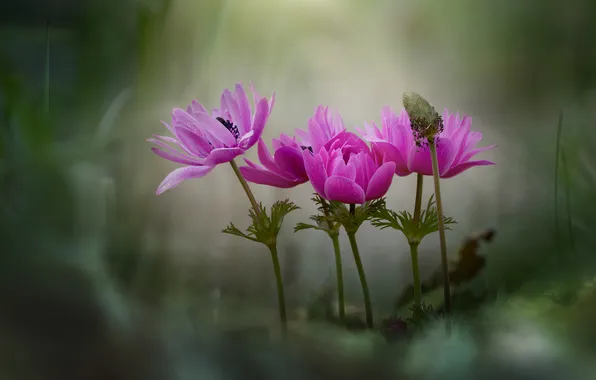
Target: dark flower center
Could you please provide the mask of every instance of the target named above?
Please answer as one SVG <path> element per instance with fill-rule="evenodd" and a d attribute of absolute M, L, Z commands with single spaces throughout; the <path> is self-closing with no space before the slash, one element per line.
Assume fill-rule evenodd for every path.
<path fill-rule="evenodd" d="M 224 118 L 218 117 L 215 119 L 217 120 L 233 135 L 236 140 L 238 140 L 240 134 L 237 126 L 232 123 L 231 121 L 223 119 Z"/>
<path fill-rule="evenodd" d="M 304 150 L 308 150 L 312 153 L 314 153 L 313 150 L 314 149 L 310 146 L 303 146 L 305 145 L 299 147 L 304 151 Z"/>

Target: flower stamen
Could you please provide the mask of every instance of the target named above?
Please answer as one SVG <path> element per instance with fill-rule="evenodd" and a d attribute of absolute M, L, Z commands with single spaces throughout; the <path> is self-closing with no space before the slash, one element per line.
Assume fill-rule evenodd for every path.
<path fill-rule="evenodd" d="M 238 140 L 240 133 L 238 127 L 231 122 L 231 121 L 223 119 L 222 117 L 217 117 L 216 120 L 217 120 L 233 135 L 236 140 Z"/>

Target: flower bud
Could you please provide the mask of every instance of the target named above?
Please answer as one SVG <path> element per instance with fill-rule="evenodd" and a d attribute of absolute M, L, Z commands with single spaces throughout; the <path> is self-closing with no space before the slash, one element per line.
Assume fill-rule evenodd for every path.
<path fill-rule="evenodd" d="M 410 92 L 405 92 L 403 95 L 403 104 L 409 116 L 412 130 L 417 141 L 425 139 L 427 140 L 431 140 L 443 130 L 443 122 L 441 117 L 425 98 L 416 93 Z"/>

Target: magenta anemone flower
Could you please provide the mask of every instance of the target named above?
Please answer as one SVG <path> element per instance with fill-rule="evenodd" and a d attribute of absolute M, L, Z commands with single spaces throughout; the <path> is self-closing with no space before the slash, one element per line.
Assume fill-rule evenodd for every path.
<path fill-rule="evenodd" d="M 240 168 L 242 174 L 247 181 L 259 184 L 282 188 L 291 188 L 308 181 L 308 177 L 305 170 L 302 155 L 302 150 L 308 150 L 312 152 L 317 152 L 324 146 L 329 147 L 331 143 L 336 147 L 341 147 L 347 152 L 361 149 L 362 143 L 366 148 L 366 143 L 355 134 L 347 132 L 340 115 L 331 112 L 328 107 L 318 106 L 313 117 L 308 121 L 308 130 L 296 129 L 297 138 L 281 134 L 279 139 L 273 139 L 272 144 L 274 151 L 273 156 L 269 151 L 264 141 L 260 140 L 258 146 L 258 158 L 262 165 L 258 165 L 245 158 L 247 165 Z M 349 148 L 351 145 L 357 145 L 358 147 Z"/>
<path fill-rule="evenodd" d="M 301 145 L 309 148 L 312 152 L 316 153 L 333 138 L 339 134 L 346 131 L 343 120 L 339 114 L 333 112 L 327 107 L 321 105 L 316 108 L 314 116 L 309 119 L 308 124 L 308 130 L 298 129 L 295 130 L 296 135 Z"/>
<path fill-rule="evenodd" d="M 221 98 L 221 105 L 219 109 L 214 109 L 210 115 L 203 105 L 195 100 L 185 109 L 175 108 L 172 112 L 172 121 L 170 125 L 162 121 L 174 137 L 156 135 L 146 141 L 156 144 L 151 150 L 156 154 L 161 157 L 177 163 L 187 165 L 173 171 L 162 181 L 157 190 L 157 195 L 175 187 L 185 180 L 202 177 L 209 173 L 216 165 L 232 161 L 236 157 L 243 154 L 259 140 L 274 104 L 274 93 L 270 100 L 258 95 L 251 84 L 250 88 L 253 94 L 254 113 L 251 113 L 248 97 L 240 83 L 235 86 L 235 94 L 226 88 L 223 92 Z"/>
<path fill-rule="evenodd" d="M 361 204 L 384 196 L 390 187 L 395 170 L 395 163 L 390 161 L 378 165 L 369 149 L 364 149 L 358 152 L 353 152 L 346 158 L 341 148 L 334 148 L 330 150 L 324 147 L 316 155 L 309 151 L 304 151 L 303 155 L 307 174 L 314 189 L 322 197 L 331 201 L 338 201 L 350 204 Z"/>
<path fill-rule="evenodd" d="M 373 122 L 372 125 L 365 124 L 365 131 L 360 131 L 364 138 L 370 142 L 377 161 L 384 162 L 391 161 L 396 164 L 395 173 L 399 176 L 406 176 L 412 173 L 417 173 L 429 176 L 433 175 L 430 151 L 425 142 L 416 142 L 410 126 L 410 120 L 404 108 L 397 116 L 388 106 L 382 109 L 382 126 L 380 130 Z M 495 163 L 484 160 L 471 160 L 474 156 L 495 146 L 495 145 L 477 148 L 476 144 L 482 139 L 482 133 L 470 131 L 472 119 L 467 116 L 460 118 L 459 114 L 450 114 L 446 108 L 443 115 L 443 130 L 438 134 L 437 145 L 437 153 L 440 176 L 442 178 L 450 178 L 474 166 L 493 165 Z"/>

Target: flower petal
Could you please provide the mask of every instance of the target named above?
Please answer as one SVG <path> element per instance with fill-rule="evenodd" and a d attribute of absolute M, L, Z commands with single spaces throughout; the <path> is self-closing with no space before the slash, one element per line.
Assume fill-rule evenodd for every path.
<path fill-rule="evenodd" d="M 246 133 L 250 130 L 251 122 L 251 111 L 247 95 L 241 83 L 237 83 L 236 86 L 236 98 L 238 106 L 239 112 L 239 116 L 242 121 L 237 124 L 239 126 L 241 134 L 242 135 Z"/>
<path fill-rule="evenodd" d="M 350 204 L 363 204 L 365 201 L 365 194 L 363 189 L 357 185 L 355 181 L 345 177 L 333 175 L 326 180 L 324 188 L 326 197 L 328 200 L 337 201 Z"/>
<path fill-rule="evenodd" d="M 399 176 L 406 176 L 412 173 L 410 171 L 408 168 L 406 157 L 409 152 L 402 152 L 395 146 L 387 142 L 372 142 L 372 150 L 378 164 L 382 164 L 388 161 L 395 162 L 395 173 Z"/>
<path fill-rule="evenodd" d="M 229 162 L 238 156 L 244 154 L 244 150 L 240 148 L 235 147 L 233 148 L 221 148 L 213 149 L 205 159 L 205 164 L 210 165 L 217 165 L 223 163 Z"/>
<path fill-rule="evenodd" d="M 370 179 L 367 189 L 366 194 L 366 201 L 380 198 L 384 196 L 390 188 L 392 181 L 396 168 L 395 162 L 386 162 L 377 169 Z"/>
<path fill-rule="evenodd" d="M 284 178 L 263 168 L 255 167 L 243 166 L 239 168 L 242 174 L 247 181 L 258 184 L 271 186 L 279 188 L 290 188 L 298 185 L 307 181 L 308 179 L 306 177 L 300 180 Z"/>
<path fill-rule="evenodd" d="M 444 178 L 450 178 L 463 172 L 472 167 L 476 166 L 495 165 L 493 162 L 485 160 L 480 160 L 476 161 L 470 161 L 456 165 L 450 168 L 445 174 L 440 177 Z"/>
<path fill-rule="evenodd" d="M 234 96 L 229 89 L 225 89 L 222 93 L 221 98 L 221 107 L 229 113 L 231 117 L 231 122 L 238 127 L 241 136 L 249 129 L 250 123 L 250 118 L 248 124 L 244 124 L 245 120 L 243 119 L 238 106 L 237 101 Z"/>
<path fill-rule="evenodd" d="M 201 113 L 208 113 L 208 112 L 202 104 L 196 100 L 193 100 L 189 106 L 187 108 L 187 112 L 194 117 L 196 114 Z"/>
<path fill-rule="evenodd" d="M 325 168 L 325 164 L 322 159 L 320 155 L 315 155 L 313 156 L 311 152 L 307 150 L 303 151 L 303 156 L 305 167 L 306 172 L 311 183 L 314 189 L 317 193 L 325 198 L 325 182 L 327 179 L 327 174 Z"/>
<path fill-rule="evenodd" d="M 236 145 L 237 143 L 235 138 L 230 131 L 228 131 L 226 127 L 217 120 L 205 113 L 200 113 L 195 115 L 200 132 L 206 133 L 209 137 L 210 142 L 217 148 L 222 148 L 223 146 L 232 147 Z"/>
<path fill-rule="evenodd" d="M 266 123 L 270 114 L 270 110 L 268 102 L 266 98 L 262 98 L 257 104 L 256 107 L 254 119 L 251 129 L 253 133 L 247 141 L 243 145 L 244 149 L 248 149 L 251 147 L 260 139 Z"/>
<path fill-rule="evenodd" d="M 213 170 L 214 166 L 186 166 L 174 170 L 166 177 L 158 187 L 156 194 L 158 195 L 164 192 L 177 186 L 185 180 L 194 178 L 198 178 L 202 177 L 206 175 L 212 170 Z"/>
<path fill-rule="evenodd" d="M 496 147 L 496 143 L 495 145 L 492 145 L 484 147 L 472 149 L 467 151 L 462 155 L 461 160 L 463 162 L 470 160 L 471 158 L 480 153 Z"/>
<path fill-rule="evenodd" d="M 209 143 L 209 141 L 202 136 L 197 133 L 186 128 L 180 127 L 175 127 L 175 131 L 177 136 L 182 144 L 191 155 L 202 157 L 206 157 L 213 148 Z"/>
<path fill-rule="evenodd" d="M 284 146 L 274 152 L 274 158 L 275 162 L 281 171 L 295 178 L 308 178 L 304 167 L 304 161 L 301 153 L 300 148 L 296 148 L 288 146 Z"/>
<path fill-rule="evenodd" d="M 430 148 L 427 146 L 423 146 L 419 147 L 415 146 L 411 149 L 408 159 L 408 166 L 411 172 L 415 172 L 421 174 L 430 176 L 433 175 Z M 442 138 L 437 141 L 437 154 L 439 169 L 441 175 L 447 172 L 450 168 L 457 153 L 456 148 L 450 139 Z"/>
<path fill-rule="evenodd" d="M 270 153 L 264 141 L 261 139 L 259 139 L 257 151 L 259 160 L 264 167 L 268 170 L 280 176 L 285 177 L 284 173 L 278 166 L 273 157 Z"/>
<path fill-rule="evenodd" d="M 197 160 L 183 156 L 178 152 L 170 148 L 170 150 L 166 150 L 161 147 L 151 147 L 152 152 L 161 157 L 170 161 L 182 164 L 189 165 L 203 165 L 205 161 L 201 160 Z"/>

